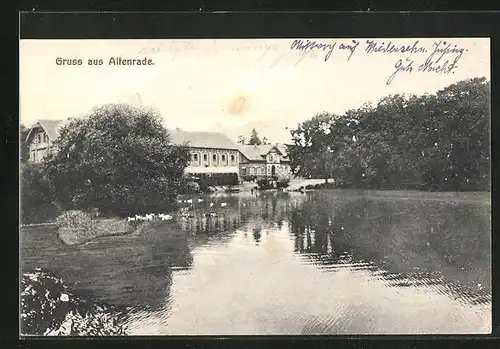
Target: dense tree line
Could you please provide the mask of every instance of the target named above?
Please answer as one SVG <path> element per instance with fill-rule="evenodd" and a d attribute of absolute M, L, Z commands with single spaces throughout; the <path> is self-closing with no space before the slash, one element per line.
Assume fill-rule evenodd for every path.
<path fill-rule="evenodd" d="M 302 123 L 292 131 L 292 144 L 288 147 L 293 172 L 300 176 L 320 178 L 335 178 L 337 186 L 359 188 L 441 190 L 445 191 L 490 190 L 490 82 L 483 78 L 473 78 L 453 84 L 435 93 L 420 96 L 399 94 L 382 98 L 377 105 L 366 104 L 357 109 L 347 111 L 343 116 L 324 112 Z"/>
<path fill-rule="evenodd" d="M 189 160 L 188 148 L 171 144 L 168 132 L 162 124 L 161 117 L 155 110 L 118 104 L 111 104 L 96 108 L 89 114 L 83 117 L 71 118 L 60 128 L 58 137 L 53 144 L 53 148 L 42 165 L 25 164 L 23 171 L 21 203 L 24 214 L 28 217 L 29 212 L 40 210 L 39 204 L 52 200 L 56 206 L 64 210 L 71 209 L 89 210 L 97 209 L 104 214 L 117 215 L 152 212 L 173 209 L 177 194 L 185 187 L 187 179 L 183 175 Z M 36 199 L 40 194 L 44 196 Z"/>

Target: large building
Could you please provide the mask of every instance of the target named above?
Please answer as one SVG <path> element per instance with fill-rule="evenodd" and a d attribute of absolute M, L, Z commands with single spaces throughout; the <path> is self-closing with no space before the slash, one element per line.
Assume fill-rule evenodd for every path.
<path fill-rule="evenodd" d="M 276 145 L 246 146 L 237 145 L 221 132 L 214 132 L 186 131 L 180 129 L 168 130 L 173 144 L 189 146 L 191 160 L 184 172 L 197 178 L 203 179 L 210 185 L 236 184 L 241 176 L 250 175 L 258 177 L 273 176 L 289 172 L 288 160 L 283 147 Z M 62 120 L 40 120 L 31 127 L 27 136 L 27 143 L 30 153 L 28 162 L 40 163 L 52 145 L 58 134 L 57 129 Z"/>
<path fill-rule="evenodd" d="M 285 146 L 278 144 L 254 145 L 243 145 L 239 144 L 238 148 L 242 155 L 240 163 L 240 177 L 244 179 L 274 177 L 289 177 L 291 174 L 290 163 Z"/>
<path fill-rule="evenodd" d="M 189 147 L 190 151 L 191 160 L 185 172 L 195 177 L 204 179 L 212 185 L 237 184 L 238 178 L 240 159 L 240 154 L 237 145 L 233 142 L 225 135 L 219 132 L 195 132 L 176 129 L 169 131 L 172 143 L 179 145 L 185 145 Z"/>
<path fill-rule="evenodd" d="M 52 145 L 53 141 L 56 139 L 58 134 L 57 129 L 62 120 L 40 120 L 31 127 L 26 138 L 26 144 L 29 149 L 29 157 L 28 161 L 34 163 L 41 163 L 43 159 Z"/>

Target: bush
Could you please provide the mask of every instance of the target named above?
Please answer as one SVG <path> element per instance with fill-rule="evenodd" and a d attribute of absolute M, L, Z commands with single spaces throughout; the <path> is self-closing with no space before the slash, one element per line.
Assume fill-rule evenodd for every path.
<path fill-rule="evenodd" d="M 126 234 L 133 231 L 133 227 L 121 218 L 101 218 L 93 220 L 92 218 L 92 214 L 77 210 L 72 210 L 70 211 L 66 211 L 56 218 L 56 223 L 58 227 L 58 233 L 61 240 L 68 245 L 80 244 L 88 241 L 96 237 L 120 234 Z"/>
<path fill-rule="evenodd" d="M 259 190 L 264 190 L 271 189 L 274 187 L 271 185 L 271 181 L 270 181 L 266 179 L 260 179 L 258 180 L 257 181 L 257 185 Z"/>
<path fill-rule="evenodd" d="M 258 178 L 254 175 L 245 175 L 240 178 L 244 181 L 250 182 L 253 182 Z"/>
<path fill-rule="evenodd" d="M 338 185 L 334 182 L 329 182 L 327 183 L 323 183 L 311 185 L 306 185 L 305 189 L 334 189 L 338 187 Z"/>
<path fill-rule="evenodd" d="M 183 189 L 181 190 L 181 194 L 188 194 L 199 193 L 201 188 L 200 185 L 196 182 L 192 181 L 188 181 L 183 185 Z"/>
<path fill-rule="evenodd" d="M 41 223 L 54 220 L 56 216 L 60 213 L 60 207 L 55 199 L 54 189 L 52 184 L 45 174 L 42 165 L 38 164 L 22 164 L 20 168 L 20 211 L 21 221 L 23 224 L 36 223 Z"/>
<path fill-rule="evenodd" d="M 87 213 L 79 210 L 70 210 L 63 213 L 56 218 L 56 223 L 59 228 L 73 228 L 92 229 L 92 220 L 91 215 Z"/>
<path fill-rule="evenodd" d="M 37 269 L 32 273 L 23 274 L 21 282 L 22 291 L 20 295 L 21 305 L 21 335 L 124 335 L 126 329 L 122 322 L 123 314 L 119 308 L 102 305 L 98 305 L 93 302 L 80 298 L 70 292 L 61 279 Z"/>
<path fill-rule="evenodd" d="M 277 188 L 279 189 L 283 188 L 287 188 L 289 185 L 290 180 L 287 178 L 285 179 L 281 179 L 277 181 Z"/>

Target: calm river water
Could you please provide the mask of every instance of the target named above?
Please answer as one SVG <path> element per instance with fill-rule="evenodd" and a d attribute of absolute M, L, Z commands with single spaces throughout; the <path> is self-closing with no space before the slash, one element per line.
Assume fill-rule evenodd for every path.
<path fill-rule="evenodd" d="M 23 229 L 21 239 L 21 268 L 41 267 L 56 273 L 76 292 L 107 303 L 129 306 L 131 310 L 126 320 L 130 335 L 160 335 L 387 334 L 414 334 L 489 333 L 491 329 L 490 225 L 491 209 L 489 194 L 475 193 L 434 193 L 337 190 L 301 193 L 269 193 L 201 196 L 190 196 L 194 203 L 194 217 L 152 222 L 142 234 L 99 238 L 81 246 L 66 246 L 58 239 L 55 228 L 42 227 Z M 209 212 L 217 212 L 217 217 L 203 217 Z"/>

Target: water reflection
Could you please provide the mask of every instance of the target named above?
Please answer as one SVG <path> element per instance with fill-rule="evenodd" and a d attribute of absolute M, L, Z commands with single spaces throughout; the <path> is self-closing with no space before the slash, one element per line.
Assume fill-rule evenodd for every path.
<path fill-rule="evenodd" d="M 158 225 L 152 225 L 140 235 L 117 236 L 97 239 L 81 246 L 66 246 L 59 240 L 55 228 L 39 228 L 22 231 L 21 246 L 21 268 L 25 271 L 38 267 L 48 270 L 62 278 L 73 290 L 82 295 L 90 295 L 111 304 L 152 309 L 161 308 L 169 297 L 173 268 L 187 268 L 192 264 L 193 258 L 188 247 L 187 238 L 181 231 L 173 229 L 166 230 Z"/>
<path fill-rule="evenodd" d="M 340 267 L 345 266 L 371 270 L 395 287 L 408 287 L 414 285 L 431 285 L 438 284 L 448 287 L 448 292 L 453 292 L 454 296 L 476 303 L 489 302 L 491 297 L 491 278 L 489 270 L 490 250 L 490 206 L 481 202 L 477 203 L 415 200 L 398 200 L 392 201 L 363 197 L 356 199 L 332 196 L 319 192 L 310 195 L 303 207 L 294 211 L 291 222 L 291 232 L 294 237 L 295 251 L 302 253 L 324 268 L 334 270 L 336 264 Z"/>
<path fill-rule="evenodd" d="M 265 193 L 230 195 L 190 196 L 192 203 L 180 203 L 190 211 L 186 216 L 178 215 L 170 222 L 154 222 L 140 235 L 102 238 L 80 247 L 63 246 L 51 229 L 37 228 L 22 233 L 22 268 L 39 266 L 54 270 L 77 290 L 88 292 L 96 298 L 133 307 L 128 320 L 131 334 L 287 334 L 444 333 L 488 332 L 491 326 L 490 229 L 490 200 L 479 194 L 426 194 L 399 192 L 318 191 L 310 193 Z"/>

